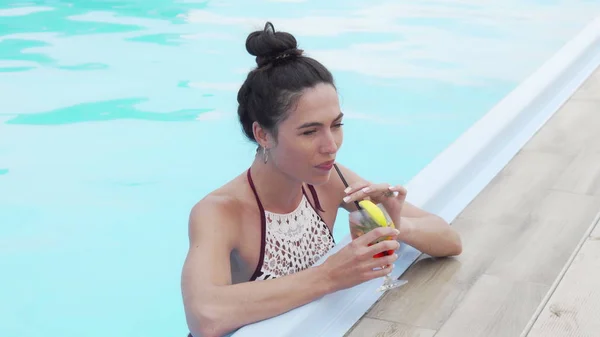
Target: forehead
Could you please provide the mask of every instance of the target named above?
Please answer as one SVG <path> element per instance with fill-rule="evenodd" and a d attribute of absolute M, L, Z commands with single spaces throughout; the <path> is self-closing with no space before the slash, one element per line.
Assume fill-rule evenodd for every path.
<path fill-rule="evenodd" d="M 289 116 L 287 120 L 291 123 L 320 122 L 324 122 L 335 119 L 340 113 L 340 109 L 338 95 L 334 87 L 329 84 L 319 84 L 314 87 L 305 90 L 299 98 Z"/>

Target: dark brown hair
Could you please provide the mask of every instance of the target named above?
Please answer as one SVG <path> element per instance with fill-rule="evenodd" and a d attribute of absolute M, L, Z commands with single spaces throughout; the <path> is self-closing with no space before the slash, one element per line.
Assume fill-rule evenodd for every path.
<path fill-rule="evenodd" d="M 330 84 L 335 87 L 333 76 L 327 68 L 312 58 L 303 55 L 303 51 L 299 49 L 295 37 L 288 32 L 275 32 L 273 25 L 268 21 L 263 30 L 250 33 L 246 41 L 246 51 L 256 57 L 257 67 L 249 72 L 245 81 L 238 92 L 238 116 L 244 132 L 248 139 L 255 142 L 252 127 L 253 122 L 257 122 L 264 128 L 277 136 L 277 127 L 287 116 L 292 107 L 297 101 L 304 90 L 322 83 Z"/>

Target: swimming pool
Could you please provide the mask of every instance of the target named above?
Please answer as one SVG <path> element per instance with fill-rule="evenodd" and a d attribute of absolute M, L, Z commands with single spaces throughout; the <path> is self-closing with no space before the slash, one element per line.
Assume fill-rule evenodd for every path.
<path fill-rule="evenodd" d="M 267 1 L 251 5 L 241 1 L 47 1 L 12 2 L 0 8 L 0 246 L 0 263 L 3 273 L 0 295 L 1 336 L 152 336 L 183 335 L 187 332 L 180 300 L 179 275 L 187 244 L 187 217 L 189 209 L 204 194 L 247 168 L 255 149 L 245 141 L 235 118 L 235 91 L 254 62 L 242 47 L 246 34 L 269 18 L 277 29 L 293 31 L 304 49 L 330 67 L 336 76 L 346 120 L 346 140 L 338 159 L 371 180 L 404 183 L 410 179 L 600 12 L 600 3 L 581 1 L 558 2 L 512 1 L 431 1 L 420 5 L 378 1 L 311 2 Z M 394 145 L 396 156 L 376 169 L 367 162 L 377 162 Z M 340 218 L 335 234 L 338 239 L 347 233 L 345 217 Z"/>

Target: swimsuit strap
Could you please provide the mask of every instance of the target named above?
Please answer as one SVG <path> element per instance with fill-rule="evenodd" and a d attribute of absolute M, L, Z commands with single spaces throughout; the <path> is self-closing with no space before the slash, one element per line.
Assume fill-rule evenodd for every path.
<path fill-rule="evenodd" d="M 265 211 L 259 197 L 252 179 L 250 169 L 247 169 L 247 178 L 254 195 L 260 212 L 261 222 L 261 242 L 260 255 L 258 263 L 252 276 L 250 280 L 251 281 L 255 280 L 260 274 L 261 268 L 264 262 L 264 257 L 266 238 L 266 218 Z"/>
<path fill-rule="evenodd" d="M 317 194 L 316 190 L 313 185 L 308 184 L 308 188 L 310 191 L 312 196 L 315 203 L 315 209 L 321 212 L 325 212 L 322 208 Z"/>

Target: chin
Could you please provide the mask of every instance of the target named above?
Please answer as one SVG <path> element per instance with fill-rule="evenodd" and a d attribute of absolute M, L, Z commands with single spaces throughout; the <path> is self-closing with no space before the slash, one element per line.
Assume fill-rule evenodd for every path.
<path fill-rule="evenodd" d="M 304 181 L 308 184 L 310 184 L 316 186 L 322 185 L 328 182 L 331 176 L 331 171 L 330 171 L 326 173 L 317 174 L 313 174 L 308 177 L 307 181 Z"/>

